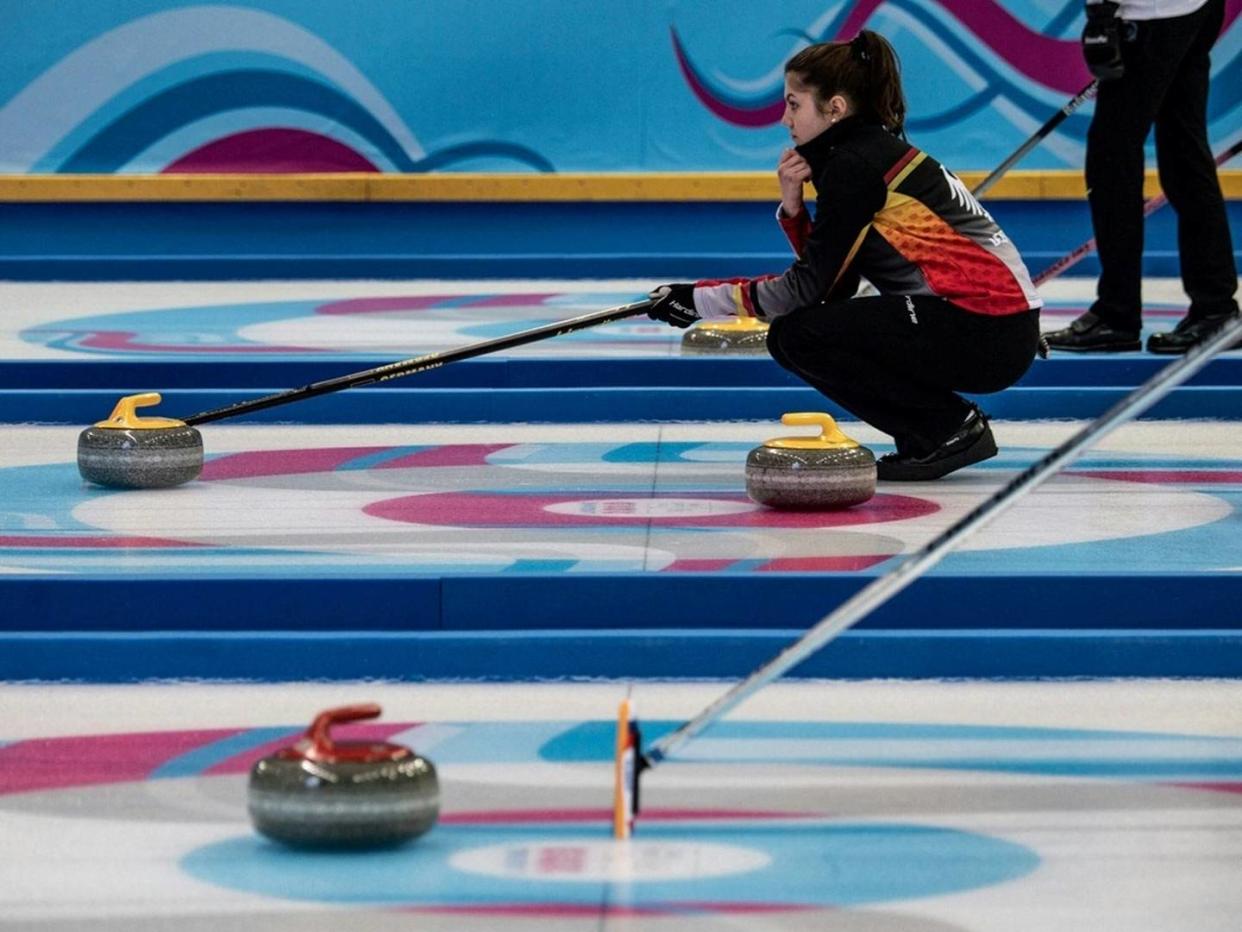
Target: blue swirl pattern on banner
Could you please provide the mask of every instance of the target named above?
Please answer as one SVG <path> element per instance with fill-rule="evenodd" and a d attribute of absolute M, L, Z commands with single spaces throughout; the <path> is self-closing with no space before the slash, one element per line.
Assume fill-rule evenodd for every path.
<path fill-rule="evenodd" d="M 909 131 L 941 129 L 955 124 L 990 104 L 1000 96 L 1007 97 L 1033 118 L 1047 109 L 1046 105 L 1030 94 L 1016 80 L 1010 80 L 974 49 L 982 45 L 1004 61 L 1004 48 L 990 47 L 986 36 L 968 33 L 976 42 L 969 42 L 960 31 L 961 23 L 942 19 L 914 0 L 888 0 L 886 7 L 905 12 L 986 81 L 985 89 L 939 113 L 926 116 L 912 115 L 906 124 Z M 757 99 L 740 97 L 714 84 L 704 71 L 691 62 L 674 28 L 673 44 L 691 87 L 707 107 L 723 119 L 743 125 L 759 126 L 778 121 L 783 111 L 783 81 L 778 76 L 770 90 Z M 814 43 L 846 38 L 843 28 L 849 9 L 848 5 L 819 33 L 805 36 L 809 42 Z M 1072 115 L 1065 125 L 1067 131 L 1079 138 L 1085 138 L 1088 119 Z M 1085 84 L 1085 69 L 1084 73 L 1078 81 Z"/>
<path fill-rule="evenodd" d="M 402 171 L 413 171 L 415 163 L 381 124 L 355 101 L 333 87 L 298 76 L 269 70 L 222 71 L 182 83 L 151 97 L 120 116 L 84 144 L 59 167 L 62 172 L 116 172 L 156 140 L 202 118 L 239 107 L 280 106 L 316 114 L 354 130 L 381 151 Z"/>
<path fill-rule="evenodd" d="M 770 170 L 788 139 L 780 121 L 783 61 L 809 42 L 849 38 L 865 26 L 889 36 L 901 56 L 910 103 L 909 129 L 918 144 L 958 170 L 991 168 L 1087 81 L 1076 37 L 1082 18 L 1080 0 L 795 0 L 776 6 L 725 0 L 708 8 L 688 0 L 642 0 L 616 8 L 541 0 L 478 0 L 464 18 L 454 3 L 348 5 L 345 1 L 244 0 L 186 5 L 172 0 L 58 0 L 58 18 L 19 13 L 0 35 L 0 172 L 551 171 Z M 1226 25 L 1215 50 L 1209 127 L 1216 146 L 1237 136 L 1242 92 L 1242 0 L 1226 0 Z M 1025 168 L 1080 167 L 1090 110 L 1088 104 L 1023 161 Z"/>
<path fill-rule="evenodd" d="M 234 109 L 261 106 L 284 107 L 311 113 L 352 130 L 382 152 L 398 171 L 414 172 L 449 166 L 458 160 L 491 155 L 507 157 L 540 171 L 554 170 L 549 160 L 523 146 L 502 143 L 476 142 L 446 148 L 418 161 L 410 158 L 398 142 L 375 117 L 347 95 L 323 83 L 295 75 L 267 70 L 217 72 L 179 84 L 147 99 L 119 117 L 96 134 L 60 165 L 60 172 L 116 172 L 158 140 L 198 120 Z"/>

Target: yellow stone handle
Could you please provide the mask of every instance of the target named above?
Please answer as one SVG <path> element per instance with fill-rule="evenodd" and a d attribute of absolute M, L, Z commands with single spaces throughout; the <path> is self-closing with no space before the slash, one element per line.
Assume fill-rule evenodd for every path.
<path fill-rule="evenodd" d="M 723 319 L 710 319 L 702 321 L 696 326 L 714 332 L 736 332 L 767 331 L 769 324 L 754 317 L 731 317 Z"/>
<path fill-rule="evenodd" d="M 161 402 L 162 397 L 157 391 L 125 396 L 118 401 L 108 419 L 95 423 L 95 427 L 109 429 L 161 429 L 184 426 L 184 421 L 160 417 L 139 417 L 136 412 L 136 408 L 152 406 Z"/>
<path fill-rule="evenodd" d="M 765 330 L 770 326 L 767 322 L 754 317 L 748 317 L 740 316 L 736 318 L 738 329 L 759 330 Z"/>
<path fill-rule="evenodd" d="M 793 449 L 815 449 L 854 448 L 859 446 L 858 442 L 843 433 L 830 415 L 820 412 L 791 412 L 783 415 L 781 419 L 783 424 L 790 426 L 815 426 L 821 429 L 818 437 L 798 437 L 776 438 L 765 442 L 764 446 Z"/>

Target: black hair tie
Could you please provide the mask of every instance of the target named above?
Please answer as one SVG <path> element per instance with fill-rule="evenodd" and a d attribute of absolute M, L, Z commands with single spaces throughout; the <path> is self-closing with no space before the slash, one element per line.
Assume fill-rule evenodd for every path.
<path fill-rule="evenodd" d="M 866 43 L 862 31 L 849 42 L 849 45 L 852 56 L 858 61 L 864 64 L 868 63 L 870 59 L 870 54 L 866 47 Z"/>

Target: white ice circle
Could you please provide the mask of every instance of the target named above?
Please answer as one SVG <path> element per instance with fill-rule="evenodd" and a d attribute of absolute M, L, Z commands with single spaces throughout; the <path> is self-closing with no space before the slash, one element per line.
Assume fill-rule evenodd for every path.
<path fill-rule="evenodd" d="M 454 868 L 470 873 L 507 879 L 576 882 L 627 881 L 633 882 L 686 880 L 746 873 L 765 867 L 772 861 L 763 851 L 730 845 L 632 839 L 627 841 L 563 839 L 526 843 L 499 844 L 464 850 L 452 856 L 450 862 Z"/>
<path fill-rule="evenodd" d="M 544 506 L 544 510 L 552 513 L 586 517 L 628 519 L 693 517 L 697 518 L 745 513 L 757 510 L 758 506 L 747 502 L 710 499 L 684 498 L 618 498 L 563 502 Z"/>

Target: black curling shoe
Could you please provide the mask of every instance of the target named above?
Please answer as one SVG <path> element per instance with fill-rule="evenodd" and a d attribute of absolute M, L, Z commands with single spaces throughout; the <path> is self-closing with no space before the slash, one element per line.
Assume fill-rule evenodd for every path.
<path fill-rule="evenodd" d="M 972 410 L 958 431 L 929 454 L 918 457 L 890 453 L 877 460 L 877 479 L 885 481 L 925 481 L 938 479 L 952 472 L 997 455 L 997 448 L 986 417 L 977 408 Z"/>
<path fill-rule="evenodd" d="M 1113 352 L 1136 351 L 1142 348 L 1139 332 L 1114 328 L 1092 311 L 1087 311 L 1071 323 L 1069 327 L 1044 334 L 1045 341 L 1054 349 L 1082 352 Z"/>
<path fill-rule="evenodd" d="M 1238 318 L 1238 310 L 1231 313 L 1215 315 L 1192 320 L 1188 317 L 1182 319 L 1172 331 L 1154 333 L 1147 339 L 1147 350 L 1152 353 L 1169 354 L 1183 354 L 1193 347 L 1209 339 L 1220 329 Z M 1239 348 L 1236 343 L 1233 348 Z"/>

